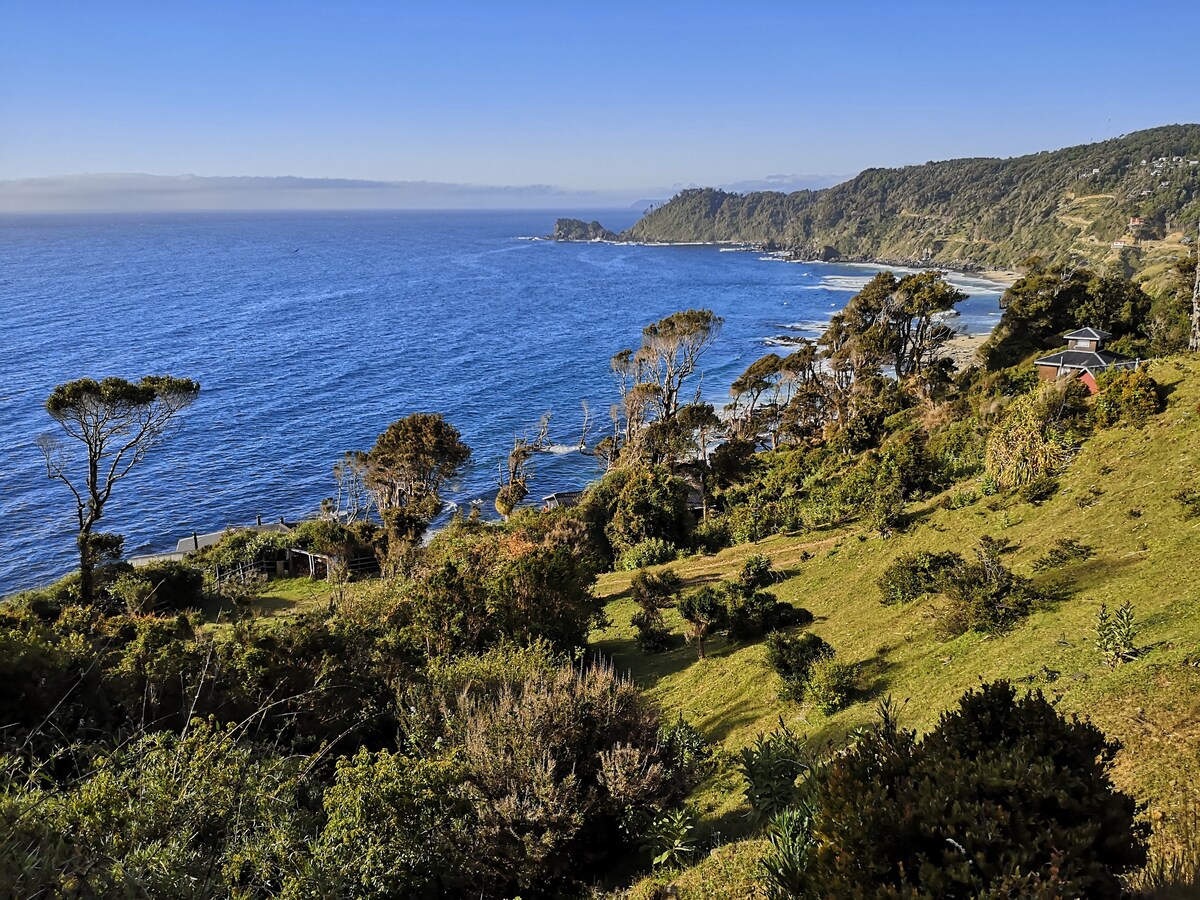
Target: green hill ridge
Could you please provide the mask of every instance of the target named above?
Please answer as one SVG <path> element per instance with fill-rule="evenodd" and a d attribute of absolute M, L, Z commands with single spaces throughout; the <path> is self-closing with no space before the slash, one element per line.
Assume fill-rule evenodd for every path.
<path fill-rule="evenodd" d="M 1194 236 L 1200 214 L 1200 124 L 1161 126 L 1101 142 L 1007 159 L 967 158 L 892 169 L 870 168 L 847 182 L 823 190 L 737 194 L 709 188 L 684 190 L 618 236 L 626 241 L 750 243 L 794 251 L 800 258 L 933 265 L 965 270 L 1014 267 L 1034 253 L 1054 261 L 1122 262 L 1128 271 L 1145 270 L 1184 253 L 1183 237 Z"/>

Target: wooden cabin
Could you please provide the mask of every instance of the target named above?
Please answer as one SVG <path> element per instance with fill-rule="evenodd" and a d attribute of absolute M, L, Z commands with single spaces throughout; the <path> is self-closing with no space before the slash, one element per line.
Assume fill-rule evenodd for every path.
<path fill-rule="evenodd" d="M 1113 336 L 1109 332 L 1087 327 L 1066 334 L 1067 347 L 1057 353 L 1037 359 L 1035 363 L 1040 380 L 1053 381 L 1063 377 L 1078 377 L 1087 387 L 1091 395 L 1098 392 L 1097 377 L 1100 373 L 1112 368 L 1135 368 L 1140 361 L 1102 349 L 1103 342 Z"/>

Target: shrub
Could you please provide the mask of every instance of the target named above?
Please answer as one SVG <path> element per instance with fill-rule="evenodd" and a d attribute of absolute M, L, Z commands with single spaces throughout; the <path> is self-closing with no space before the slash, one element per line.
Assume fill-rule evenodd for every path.
<path fill-rule="evenodd" d="M 658 717 L 638 688 L 604 664 L 580 669 L 569 663 L 532 669 L 518 653 L 512 675 L 484 690 L 462 691 L 452 668 L 443 679 L 444 688 L 428 700 L 430 717 L 420 723 L 423 746 L 444 746 L 461 764 L 462 794 L 473 810 L 468 850 L 473 886 L 457 896 L 554 897 L 573 894 L 579 880 L 606 870 L 628 841 L 622 824 L 643 820 L 679 797 L 661 752 Z"/>
<path fill-rule="evenodd" d="M 643 830 L 643 846 L 651 855 L 653 867 L 683 867 L 694 857 L 698 848 L 695 836 L 695 817 L 691 810 L 685 807 L 681 807 L 663 812 L 651 818 Z"/>
<path fill-rule="evenodd" d="M 675 723 L 661 725 L 658 734 L 659 754 L 671 780 L 683 789 L 691 788 L 709 766 L 713 754 L 712 747 L 694 726 L 685 721 L 680 713 Z"/>
<path fill-rule="evenodd" d="M 1113 667 L 1136 658 L 1140 654 L 1133 641 L 1134 629 L 1134 617 L 1132 604 L 1126 600 L 1111 616 L 1106 605 L 1102 604 L 1097 619 L 1095 644 L 1107 663 Z"/>
<path fill-rule="evenodd" d="M 1059 482 L 1055 478 L 1045 475 L 1036 478 L 1020 487 L 1016 493 L 1019 500 L 1035 505 L 1039 505 L 1052 497 L 1059 490 Z"/>
<path fill-rule="evenodd" d="M 660 538 L 648 538 L 626 548 L 618 558 L 618 569 L 629 571 L 673 561 L 678 556 L 675 546 Z"/>
<path fill-rule="evenodd" d="M 730 588 L 726 592 L 725 624 L 730 638 L 736 641 L 744 641 L 791 626 L 811 624 L 813 617 L 809 611 L 778 600 L 775 595 L 764 591 L 756 591 L 747 597 L 737 589 Z"/>
<path fill-rule="evenodd" d="M 783 681 L 784 687 L 781 696 L 798 701 L 803 699 L 812 668 L 820 660 L 830 658 L 835 654 L 833 648 L 820 637 L 810 632 L 805 632 L 797 637 L 789 637 L 779 633 L 772 634 L 767 641 L 767 660 L 769 665 Z"/>
<path fill-rule="evenodd" d="M 803 741 L 781 723 L 781 729 L 768 735 L 759 734 L 753 745 L 743 748 L 740 753 L 740 767 L 746 782 L 745 795 L 756 821 L 771 819 L 799 802 L 803 791 L 797 780 L 812 769 L 811 761 L 805 751 Z"/>
<path fill-rule="evenodd" d="M 697 547 L 705 553 L 714 554 L 732 545 L 733 541 L 728 524 L 724 516 L 710 515 L 698 523 L 693 533 L 693 540 Z"/>
<path fill-rule="evenodd" d="M 959 554 L 952 552 L 934 552 L 920 551 L 899 556 L 887 567 L 876 583 L 881 591 L 881 602 L 887 605 L 898 603 L 907 603 L 940 589 L 940 583 L 944 574 L 964 562 Z"/>
<path fill-rule="evenodd" d="M 653 546 L 686 546 L 693 524 L 692 517 L 687 507 L 687 486 L 681 479 L 673 475 L 664 467 L 640 466 L 629 471 L 619 489 L 612 505 L 611 517 L 605 530 L 619 557 L 632 548 L 651 539 L 661 542 Z M 671 557 L 657 558 L 656 562 L 668 561 Z M 640 566 L 627 564 L 625 568 L 636 568 Z M 644 561 L 641 565 L 653 564 Z"/>
<path fill-rule="evenodd" d="M 801 803 L 798 807 L 784 809 L 771 820 L 767 833 L 769 847 L 760 861 L 761 882 L 766 888 L 767 900 L 792 900 L 805 896 L 813 846 L 812 823 L 812 810 L 808 804 Z"/>
<path fill-rule="evenodd" d="M 1101 426 L 1112 426 L 1122 421 L 1139 427 L 1145 424 L 1149 418 L 1162 410 L 1161 390 L 1158 384 L 1148 373 L 1144 366 L 1136 369 L 1111 369 L 1101 374 L 1098 380 L 1098 392 L 1093 410 L 1093 419 Z"/>
<path fill-rule="evenodd" d="M 645 653 L 658 653 L 669 649 L 672 643 L 672 634 L 665 624 L 661 611 L 656 607 L 644 607 L 631 616 L 631 625 L 636 629 L 635 642 L 640 650 Z"/>
<path fill-rule="evenodd" d="M 748 595 L 773 583 L 779 576 L 770 558 L 764 555 L 752 555 L 745 560 L 738 574 L 734 579 L 734 583 L 739 590 Z"/>
<path fill-rule="evenodd" d="M 1118 747 L 1090 723 L 1061 717 L 1039 692 L 1017 699 L 1012 686 L 1000 681 L 964 695 L 955 710 L 943 714 L 936 728 L 922 740 L 897 726 L 894 709 L 886 707 L 879 723 L 847 751 L 833 758 L 818 781 L 812 832 L 815 840 L 802 897 L 884 896 L 965 898 L 984 897 L 1084 897 L 1114 900 L 1122 895 L 1121 876 L 1146 862 L 1146 826 L 1139 822 L 1136 802 L 1114 788 L 1109 773 Z"/>
<path fill-rule="evenodd" d="M 1050 550 L 1033 564 L 1033 571 L 1038 572 L 1061 568 L 1073 562 L 1089 559 L 1095 555 L 1094 548 L 1073 538 L 1063 538 L 1058 540 Z"/>
<path fill-rule="evenodd" d="M 134 571 L 149 581 L 153 586 L 152 604 L 155 610 L 179 611 L 198 608 L 204 600 L 202 571 L 181 562 L 167 560 L 151 564 Z"/>
<path fill-rule="evenodd" d="M 1065 385 L 1048 384 L 1033 393 L 1019 397 L 1010 406 L 1003 419 L 993 430 L 987 441 L 985 453 L 986 473 L 1000 489 L 1010 490 L 1035 481 L 1044 476 L 1053 474 L 1067 462 L 1071 448 L 1080 436 L 1080 425 L 1086 389 L 1075 380 Z"/>
<path fill-rule="evenodd" d="M 682 580 L 675 570 L 666 570 L 659 573 L 640 571 L 635 574 L 631 582 L 630 594 L 633 600 L 641 607 L 667 608 L 675 604 L 682 587 Z"/>
<path fill-rule="evenodd" d="M 830 715 L 849 705 L 857 688 L 858 666 L 843 663 L 833 658 L 824 658 L 816 661 L 811 667 L 805 693 L 806 698 L 811 702 L 824 714 Z"/>
<path fill-rule="evenodd" d="M 1192 488 L 1185 488 L 1177 492 L 1173 495 L 1173 499 L 1183 507 L 1184 515 L 1185 519 L 1190 519 L 1200 517 L 1200 490 Z"/>
<path fill-rule="evenodd" d="M 999 560 L 1001 549 L 995 542 L 981 541 L 980 549 L 976 551 L 976 562 L 963 563 L 947 571 L 940 581 L 949 602 L 942 615 L 942 627 L 948 634 L 957 635 L 971 629 L 989 634 L 1004 633 L 1029 614 L 1034 604 L 1042 598 L 1028 579 L 1014 573 Z"/>

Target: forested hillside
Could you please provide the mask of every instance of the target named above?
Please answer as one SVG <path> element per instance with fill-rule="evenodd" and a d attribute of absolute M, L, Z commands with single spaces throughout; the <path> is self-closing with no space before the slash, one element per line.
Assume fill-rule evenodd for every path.
<path fill-rule="evenodd" d="M 1200 125 L 1173 125 L 1138 132 L 1107 141 L 1009 159 L 960 159 L 894 169 L 868 169 L 850 181 L 827 189 L 786 194 L 767 192 L 739 195 L 712 189 L 688 189 L 647 215 L 621 236 L 628 240 L 666 242 L 700 241 L 775 244 L 808 258 L 887 260 L 932 263 L 958 268 L 1014 266 L 1033 253 L 1058 262 L 1080 257 L 1096 263 L 1112 256 L 1125 260 L 1129 269 L 1143 269 L 1181 249 L 1180 238 L 1195 233 L 1200 210 Z M 1113 248 L 1119 240 L 1130 246 Z"/>

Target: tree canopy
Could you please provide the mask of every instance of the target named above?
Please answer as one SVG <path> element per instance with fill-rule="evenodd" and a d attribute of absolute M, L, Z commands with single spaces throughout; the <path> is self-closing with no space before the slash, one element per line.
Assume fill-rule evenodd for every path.
<path fill-rule="evenodd" d="M 87 464 L 82 472 L 72 472 L 70 447 L 57 436 L 46 434 L 38 438 L 49 478 L 64 483 L 74 499 L 80 559 L 80 590 L 84 602 L 91 602 L 93 586 L 92 573 L 104 546 L 112 546 L 112 539 L 94 533 L 94 525 L 100 520 L 116 483 L 126 476 L 169 433 L 177 415 L 193 403 L 201 390 L 198 383 L 189 379 L 151 375 L 134 383 L 118 377 L 76 379 L 56 386 L 46 401 L 45 409 L 71 440 L 84 446 Z"/>

